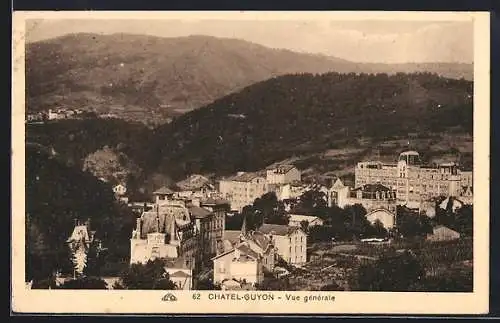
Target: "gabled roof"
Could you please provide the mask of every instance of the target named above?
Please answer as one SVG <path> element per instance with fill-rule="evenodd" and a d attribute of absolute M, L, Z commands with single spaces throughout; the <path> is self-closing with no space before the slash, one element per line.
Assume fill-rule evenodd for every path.
<path fill-rule="evenodd" d="M 177 188 L 178 187 L 182 190 L 190 190 L 199 189 L 205 187 L 211 187 L 210 183 L 208 182 L 210 181 L 207 177 L 197 174 L 195 174 L 183 180 L 176 183 Z"/>
<path fill-rule="evenodd" d="M 85 225 L 79 225 L 75 226 L 73 231 L 71 235 L 67 240 L 67 242 L 84 240 L 83 241 L 85 242 L 90 241 L 90 237 L 87 226 Z"/>
<path fill-rule="evenodd" d="M 341 179 L 339 178 L 337 178 L 337 179 L 333 185 L 331 189 L 334 190 L 341 189 L 345 187 L 345 186 Z"/>
<path fill-rule="evenodd" d="M 367 217 L 374 213 L 378 212 L 382 212 L 381 211 L 389 214 L 394 216 L 395 214 L 392 212 L 384 208 L 379 208 L 375 209 L 367 213 L 366 216 Z"/>
<path fill-rule="evenodd" d="M 258 253 L 250 247 L 247 243 L 244 242 L 238 245 L 237 245 L 235 249 L 237 249 L 241 252 L 240 259 L 241 257 L 242 256 L 247 256 L 255 260 L 259 258 L 259 253 Z"/>
<path fill-rule="evenodd" d="M 284 236 L 288 235 L 298 230 L 302 231 L 300 228 L 296 227 L 290 227 L 286 225 L 267 224 L 263 224 L 259 229 L 258 231 L 265 234 L 270 234 Z"/>
<path fill-rule="evenodd" d="M 263 253 L 271 246 L 272 246 L 272 242 L 264 233 L 257 231 L 253 231 L 248 235 L 249 240 L 254 243 L 260 247 Z"/>
<path fill-rule="evenodd" d="M 181 270 L 177 271 L 171 274 L 168 275 L 171 277 L 179 277 L 181 278 L 190 277 L 192 276 L 188 274 L 183 271 L 179 271 Z"/>
<path fill-rule="evenodd" d="M 169 195 L 174 193 L 174 191 L 165 186 L 164 186 L 159 189 L 153 192 L 154 195 Z"/>
<path fill-rule="evenodd" d="M 457 233 L 458 233 L 458 232 L 446 226 L 442 225 L 438 225 L 433 228 L 433 230 L 434 232 L 441 229 L 454 232 Z"/>
<path fill-rule="evenodd" d="M 211 215 L 213 213 L 208 210 L 204 208 L 196 206 L 189 206 L 188 208 L 190 213 L 194 218 L 198 219 L 202 219 L 207 217 Z"/>

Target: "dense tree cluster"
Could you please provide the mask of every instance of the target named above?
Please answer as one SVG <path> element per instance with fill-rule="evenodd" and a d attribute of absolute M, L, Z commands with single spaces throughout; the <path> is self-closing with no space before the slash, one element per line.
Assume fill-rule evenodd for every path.
<path fill-rule="evenodd" d="M 473 276 L 472 267 L 464 266 L 448 266 L 441 272 L 437 274 L 430 274 L 428 268 L 430 264 L 423 259 L 417 256 L 410 250 L 406 250 L 400 253 L 394 252 L 385 254 L 374 262 L 362 264 L 350 278 L 351 289 L 358 291 L 385 291 L 398 292 L 411 291 L 434 292 L 471 292 L 473 289 Z"/>
<path fill-rule="evenodd" d="M 170 279 L 168 274 L 165 270 L 165 263 L 161 259 L 149 260 L 146 264 L 133 264 L 122 273 L 120 277 L 120 281 L 113 286 L 114 289 L 149 290 L 153 289 L 170 290 L 177 288 L 175 285 Z"/>
<path fill-rule="evenodd" d="M 26 279 L 31 280 L 44 280 L 58 272 L 65 274 L 72 274 L 74 266 L 71 262 L 72 256 L 66 241 L 72 233 L 76 219 L 83 223 L 90 218 L 91 230 L 96 231 L 96 238 L 101 240 L 103 244 L 107 249 L 106 261 L 112 261 L 128 257 L 130 233 L 134 226 L 135 216 L 125 207 L 116 203 L 111 187 L 87 173 L 82 172 L 78 169 L 68 166 L 39 150 L 30 148 L 27 153 L 26 168 L 26 227 Z M 90 248 L 85 270 L 92 275 L 98 274 L 99 268 L 104 260 L 93 258 L 94 249 Z"/>

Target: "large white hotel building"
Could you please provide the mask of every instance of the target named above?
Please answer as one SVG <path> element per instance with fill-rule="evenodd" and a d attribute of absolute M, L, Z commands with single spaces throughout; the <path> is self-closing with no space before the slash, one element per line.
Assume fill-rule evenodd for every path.
<path fill-rule="evenodd" d="M 366 184 L 372 184 L 379 183 L 395 190 L 398 204 L 405 205 L 409 207 L 417 207 L 420 203 L 433 197 L 442 196 L 453 196 L 462 200 L 467 203 L 472 203 L 472 188 L 473 184 L 472 175 L 472 171 L 461 171 L 456 164 L 452 163 L 441 164 L 436 166 L 425 166 L 421 164 L 421 160 L 418 152 L 414 151 L 407 151 L 400 154 L 398 162 L 389 164 L 376 161 L 366 161 L 357 163 L 355 170 L 355 187 L 359 187 Z"/>

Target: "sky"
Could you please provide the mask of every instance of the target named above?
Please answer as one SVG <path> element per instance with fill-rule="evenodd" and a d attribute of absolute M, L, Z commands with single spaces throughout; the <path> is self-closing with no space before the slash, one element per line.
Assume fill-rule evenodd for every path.
<path fill-rule="evenodd" d="M 106 34 L 121 33 L 143 34 L 164 37 L 179 37 L 193 35 L 205 35 L 218 37 L 242 39 L 273 48 L 282 48 L 294 51 L 328 55 L 357 62 L 386 63 L 429 62 L 446 62 L 473 63 L 473 21 L 437 21 L 349 20 L 342 21 L 328 20 L 275 20 L 186 20 L 165 19 L 161 20 L 73 19 L 51 19 L 49 20 L 27 20 L 26 35 L 27 42 L 38 41 L 68 34 L 81 32 Z"/>

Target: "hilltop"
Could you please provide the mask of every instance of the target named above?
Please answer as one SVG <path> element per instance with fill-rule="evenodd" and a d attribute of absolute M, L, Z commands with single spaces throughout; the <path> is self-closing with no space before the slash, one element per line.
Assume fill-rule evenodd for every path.
<path fill-rule="evenodd" d="M 27 84 L 26 99 L 28 112 L 63 106 L 96 111 L 100 113 L 113 113 L 124 119 L 138 121 L 165 121 L 175 116 L 211 103 L 217 99 L 240 90 L 252 84 L 285 74 L 339 72 L 389 73 L 422 71 L 433 72 L 446 77 L 472 79 L 473 72 L 472 65 L 451 63 L 399 64 L 393 65 L 356 63 L 329 56 L 307 54 L 269 48 L 242 40 L 199 36 L 172 38 L 125 34 L 100 35 L 99 34 L 74 34 L 27 44 L 26 53 L 26 76 Z"/>

